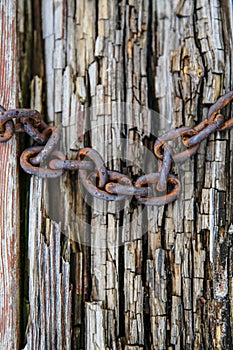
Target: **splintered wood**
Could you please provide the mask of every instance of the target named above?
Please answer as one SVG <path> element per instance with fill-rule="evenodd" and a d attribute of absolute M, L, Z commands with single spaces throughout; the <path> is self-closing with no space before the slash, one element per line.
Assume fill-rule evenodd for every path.
<path fill-rule="evenodd" d="M 45 219 L 44 213 L 41 209 L 41 201 L 43 186 L 43 180 L 36 178 L 32 178 L 30 191 L 31 195 L 30 199 L 29 226 L 29 252 L 28 256 L 29 260 L 29 297 L 30 311 L 27 335 L 27 349 L 36 349 L 39 347 L 43 349 L 71 349 L 71 339 L 70 335 L 71 329 L 71 299 L 70 276 L 70 263 L 61 258 L 61 233 L 60 226 L 49 219 Z"/>
<path fill-rule="evenodd" d="M 231 132 L 215 134 L 201 145 L 196 157 L 179 166 L 174 165 L 183 186 L 179 200 L 165 207 L 143 207 L 126 200 L 122 207 L 85 196 L 78 185 L 78 175 L 68 174 L 62 179 L 57 190 L 64 194 L 55 209 L 62 212 L 60 219 L 71 241 L 70 245 L 65 244 L 62 253 L 59 247 L 60 227 L 53 222 L 47 221 L 46 232 L 40 232 L 41 215 L 38 194 L 41 183 L 34 179 L 31 184 L 30 239 L 30 274 L 29 279 L 30 301 L 30 318 L 27 340 L 34 350 L 35 333 L 48 348 L 69 349 L 71 345 L 76 349 L 171 349 L 230 348 L 232 332 L 232 250 L 229 245 L 232 240 L 232 148 Z M 153 138 L 172 128 L 184 125 L 191 127 L 206 118 L 210 104 L 231 87 L 232 9 L 230 1 L 185 0 L 169 1 L 143 0 L 136 1 L 78 0 L 42 0 L 42 32 L 45 48 L 45 91 L 48 122 L 62 125 L 62 144 L 68 158 L 74 158 L 79 148 L 89 145 L 99 152 L 110 169 L 125 171 L 131 178 L 136 178 L 143 172 L 155 172 L 158 164 L 153 155 Z M 69 281 L 69 273 L 72 286 L 72 320 L 68 317 L 71 312 Z M 34 91 L 40 80 L 34 78 Z M 176 146 L 178 150 L 182 147 L 180 138 Z M 68 338 L 69 327 L 73 331 Z M 144 153 L 147 146 L 151 151 Z"/>

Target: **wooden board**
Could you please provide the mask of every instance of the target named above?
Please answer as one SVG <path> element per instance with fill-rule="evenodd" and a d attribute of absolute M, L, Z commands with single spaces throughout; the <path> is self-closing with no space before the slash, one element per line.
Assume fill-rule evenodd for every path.
<path fill-rule="evenodd" d="M 62 255 L 71 263 L 70 272 L 72 287 L 72 347 L 78 349 L 170 349 L 231 348 L 232 338 L 232 180 L 232 131 L 211 136 L 208 141 L 202 144 L 196 157 L 179 166 L 175 165 L 175 171 L 183 183 L 179 201 L 164 207 L 143 208 L 127 201 L 121 213 L 113 206 L 94 200 L 88 208 L 78 184 L 78 176 L 67 174 L 57 189 L 64 194 L 58 206 L 56 201 L 53 209 L 65 227 Z M 156 170 L 154 163 L 147 164 L 142 151 L 146 146 L 153 152 L 153 136 L 157 136 L 166 130 L 183 125 L 192 126 L 206 118 L 209 106 L 221 95 L 231 89 L 232 51 L 232 6 L 230 1 L 185 0 L 161 1 L 152 0 L 126 1 L 74 1 L 42 0 L 42 31 L 45 47 L 45 86 L 47 120 L 56 124 L 62 122 L 63 129 L 62 142 L 69 158 L 76 157 L 78 149 L 88 144 L 97 149 L 113 170 L 120 170 L 135 178 L 139 177 L 141 164 L 151 172 Z M 34 264 L 41 266 L 37 252 L 38 245 L 33 245 L 31 255 L 35 257 Z M 90 131 L 90 139 L 85 144 L 82 134 L 85 127 Z M 30 284 L 39 283 L 37 276 L 30 272 Z M 38 204 L 31 216 L 42 215 Z M 34 321 L 39 315 L 39 310 L 34 308 L 32 312 Z M 34 179 L 31 196 L 38 194 Z M 43 335 L 47 332 L 45 323 L 40 323 Z M 122 146 L 122 134 L 128 142 L 126 147 Z M 48 301 L 41 301 L 43 308 L 49 307 Z M 49 269 L 49 260 L 44 259 L 45 269 Z M 123 170 L 120 159 L 126 159 Z M 71 210 L 75 213 L 71 220 Z M 85 240 L 89 245 L 81 245 Z"/>
<path fill-rule="evenodd" d="M 8 143 L 0 144 L 0 349 L 19 349 L 20 343 L 20 302 L 19 298 L 20 288 L 20 275 L 19 271 L 20 263 L 20 240 L 19 231 L 20 219 L 19 214 L 20 210 L 19 205 L 19 184 L 18 161 L 17 157 L 18 153 L 17 142 L 15 135 Z M 1 88 L 0 99 L 0 104 L 7 109 L 14 108 L 17 104 L 17 87 L 18 81 L 17 72 L 18 68 L 16 20 L 16 2 L 12 0 L 4 0 L 0 2 L 0 31 L 1 35 L 0 50 L 0 84 Z"/>

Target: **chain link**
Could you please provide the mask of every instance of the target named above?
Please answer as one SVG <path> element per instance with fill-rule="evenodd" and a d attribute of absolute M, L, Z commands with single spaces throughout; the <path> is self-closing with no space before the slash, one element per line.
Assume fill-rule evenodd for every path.
<path fill-rule="evenodd" d="M 44 178 L 53 178 L 61 176 L 65 170 L 79 170 L 79 176 L 82 184 L 88 193 L 97 198 L 109 201 L 119 201 L 127 199 L 130 196 L 135 196 L 138 202 L 145 205 L 154 205 L 158 206 L 167 204 L 174 201 L 178 198 L 181 188 L 180 180 L 175 176 L 171 172 L 173 164 L 183 162 L 197 153 L 200 143 L 216 131 L 225 131 L 233 128 L 233 117 L 225 122 L 223 115 L 218 112 L 233 100 L 233 90 L 218 99 L 216 103 L 211 106 L 206 119 L 192 128 L 184 126 L 169 131 L 163 135 L 157 138 L 154 144 L 154 154 L 158 158 L 159 162 L 158 172 L 144 175 L 138 178 L 134 185 L 129 177 L 118 172 L 108 170 L 104 165 L 104 161 L 98 152 L 91 148 L 84 148 L 79 151 L 76 160 L 68 160 L 62 152 L 57 150 L 60 139 L 60 132 L 58 128 L 54 126 L 50 127 L 42 120 L 42 116 L 38 111 L 29 109 L 14 109 L 6 111 L 4 107 L 0 106 L 0 143 L 6 142 L 11 139 L 14 133 L 25 132 L 32 137 L 36 145 L 24 150 L 20 157 L 20 163 L 25 172 Z M 173 141 L 181 136 L 183 145 L 187 148 L 183 152 L 175 153 L 170 143 Z M 157 191 L 152 191 L 149 183 L 155 184 Z M 165 193 L 168 187 L 169 192 Z M 12 120 L 16 120 L 15 124 Z M 46 163 L 43 168 L 43 163 Z"/>

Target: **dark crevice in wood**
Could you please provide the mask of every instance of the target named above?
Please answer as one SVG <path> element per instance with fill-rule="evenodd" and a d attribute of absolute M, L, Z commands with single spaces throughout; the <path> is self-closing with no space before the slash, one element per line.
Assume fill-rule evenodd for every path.
<path fill-rule="evenodd" d="M 160 229 L 161 241 L 161 248 L 165 250 L 166 250 L 166 231 L 165 227 L 166 219 L 166 212 L 167 208 L 168 204 L 164 205 L 164 210 L 162 216 L 163 214 L 162 219 L 162 221 Z"/>
<path fill-rule="evenodd" d="M 29 305 L 28 299 L 29 301 L 28 294 L 28 220 L 29 198 L 29 185 L 30 177 L 21 169 L 19 169 L 19 181 L 20 185 L 19 189 L 20 193 L 20 279 L 21 283 L 20 288 L 20 312 L 21 318 L 20 316 L 21 321 L 20 325 L 21 329 L 20 333 L 21 335 L 21 342 L 20 347 L 23 348 L 26 343 L 26 331 L 28 320 L 28 309 Z"/>
<path fill-rule="evenodd" d="M 36 76 L 36 75 L 42 78 L 44 77 L 44 45 L 42 37 L 42 18 L 41 13 L 42 3 L 41 5 L 42 0 L 34 0 L 31 2 L 32 6 L 32 10 L 33 38 L 33 55 L 31 63 L 32 67 L 31 66 L 32 72 L 32 76 Z"/>
<path fill-rule="evenodd" d="M 26 343 L 26 329 L 28 321 L 28 246 L 28 232 L 29 184 L 30 178 L 19 166 L 19 182 L 20 204 L 20 282 L 20 332 L 21 336 L 20 341 L 20 347 L 23 348 Z M 22 14 L 24 19 L 24 28 L 28 28 L 23 33 L 19 33 L 19 76 L 21 92 L 21 101 L 20 99 L 21 106 L 30 107 L 30 86 L 32 75 L 32 61 L 33 51 L 32 49 L 33 45 L 31 4 L 25 1 L 24 6 L 24 13 Z M 21 153 L 25 148 L 29 146 L 29 137 L 26 135 L 20 135 L 19 140 L 19 153 Z"/>
<path fill-rule="evenodd" d="M 119 23 L 120 21 L 122 26 L 123 24 L 123 28 L 120 29 L 123 31 L 123 38 L 121 47 L 122 49 L 122 58 L 123 76 L 123 101 L 126 102 L 127 91 L 126 87 L 127 75 L 127 55 L 126 36 L 126 25 L 125 20 L 122 24 L 122 17 L 125 19 L 125 16 L 121 16 L 121 12 L 122 11 L 125 10 L 126 2 L 126 0 L 123 0 L 121 4 L 121 10 L 119 13 L 120 18 Z M 120 7 L 119 4 L 118 6 Z"/>
<path fill-rule="evenodd" d="M 96 13 L 95 20 L 95 39 L 97 39 L 98 35 L 98 27 L 99 11 L 99 2 L 98 0 L 94 0 L 95 6 L 95 15 Z"/>
<path fill-rule="evenodd" d="M 80 349 L 84 348 L 84 335 L 83 326 L 85 326 L 81 323 L 77 323 L 77 310 L 78 309 L 82 316 L 83 318 L 84 310 L 84 305 L 83 294 L 81 294 L 77 295 L 77 290 L 80 290 L 80 286 L 77 285 L 76 277 L 74 273 L 79 267 L 77 265 L 77 254 L 75 253 L 71 253 L 70 263 L 70 267 L 71 271 L 70 280 L 72 287 L 72 309 L 73 311 L 71 315 L 72 329 L 73 329 L 72 336 L 72 348 L 76 349 L 74 348 Z M 81 311 L 80 308 L 80 303 L 81 305 Z"/>
<path fill-rule="evenodd" d="M 21 105 L 25 108 L 30 108 L 30 85 L 32 77 L 33 47 L 33 35 L 32 12 L 32 7 L 30 2 L 24 1 L 24 11 L 23 16 L 24 22 L 23 24 L 25 29 L 23 33 L 20 33 L 19 42 L 20 63 L 19 68 L 20 77 L 21 97 Z"/>
<path fill-rule="evenodd" d="M 156 76 L 157 56 L 154 54 L 152 46 L 152 41 L 155 40 L 155 48 L 157 45 L 157 31 L 156 27 L 157 19 L 156 13 L 155 16 L 156 16 L 155 23 L 155 28 L 153 28 L 153 23 L 152 16 L 154 15 L 153 12 L 152 0 L 150 0 L 149 3 L 147 25 L 147 70 L 148 92 L 148 107 L 154 111 L 158 111 L 158 104 L 155 93 L 155 88 L 154 77 Z M 152 123 L 156 122 L 154 119 Z"/>
<path fill-rule="evenodd" d="M 190 277 L 191 287 L 190 285 L 191 292 L 191 296 L 190 296 L 192 308 L 192 325 L 196 324 L 195 323 L 195 316 L 196 316 L 193 311 L 195 308 L 195 303 L 197 302 L 194 298 L 194 292 L 193 294 L 194 288 L 194 280 L 196 276 L 195 275 L 195 267 L 194 256 L 196 248 L 194 243 L 193 245 L 191 241 L 190 245 L 191 265 Z M 194 240 L 197 242 L 196 232 L 196 228 L 194 226 L 193 228 L 193 233 L 192 240 L 196 239 Z M 195 342 L 195 337 L 196 335 L 194 330 L 193 328 L 192 333 L 193 333 L 192 346 L 194 346 Z M 195 216 L 195 212 L 194 210 L 194 214 Z"/>
<path fill-rule="evenodd" d="M 148 232 L 147 232 L 143 235 L 142 240 L 142 270 L 141 272 L 142 282 L 144 289 L 143 303 L 144 303 L 143 307 L 144 335 L 144 340 L 145 348 L 147 349 L 151 349 L 152 345 L 153 345 L 151 341 L 152 336 L 151 331 L 150 309 L 149 295 L 149 291 L 147 277 L 147 271 L 148 249 Z M 142 218 L 143 223 L 147 222 L 147 214 L 145 209 L 143 213 L 144 215 L 143 220 Z M 144 227 L 141 228 L 144 230 Z"/>
<path fill-rule="evenodd" d="M 125 267 L 124 245 L 122 241 L 122 237 L 121 236 L 122 232 L 123 216 L 123 211 L 120 216 L 120 223 L 119 223 L 121 228 L 120 231 L 120 238 L 121 242 L 119 242 L 119 246 L 118 265 L 118 283 L 119 303 L 119 335 L 118 333 L 119 338 L 125 338 L 125 293 L 124 288 L 125 268 Z"/>
<path fill-rule="evenodd" d="M 168 328 L 166 332 L 166 344 L 168 348 L 170 345 L 171 333 L 170 328 L 171 330 L 171 325 L 172 307 L 172 273 L 170 265 L 170 261 L 167 253 L 165 257 L 166 275 L 167 276 L 166 283 L 167 295 L 166 308 L 167 322 L 169 326 L 166 328 Z"/>
<path fill-rule="evenodd" d="M 36 75 L 43 77 L 44 72 L 43 59 L 44 51 L 43 53 L 41 20 L 41 0 L 36 0 L 33 2 L 24 1 L 24 11 L 23 15 L 25 32 L 20 33 L 19 47 L 20 63 L 20 77 L 21 99 L 21 106 L 30 108 L 30 102 L 31 94 L 30 85 L 33 78 Z M 21 273 L 21 307 L 20 311 L 21 317 L 21 348 L 25 347 L 26 339 L 26 329 L 28 322 L 28 311 L 30 306 L 28 300 L 28 236 L 29 192 L 30 176 L 28 175 L 20 168 L 19 172 L 20 208 L 20 233 L 20 261 L 21 265 L 20 269 Z M 26 135 L 20 135 L 19 142 L 19 149 L 20 153 L 27 147 L 30 145 L 30 138 Z"/>
<path fill-rule="evenodd" d="M 181 304 L 180 309 L 181 307 L 180 316 L 180 324 L 179 326 L 181 334 L 180 339 L 180 347 L 181 349 L 185 349 L 185 346 L 187 346 L 187 349 L 190 347 L 186 345 L 184 340 L 186 338 L 187 330 L 186 324 L 185 321 L 185 309 L 184 298 L 183 291 L 181 288 Z M 192 342 L 190 349 L 192 349 L 194 340 L 192 338 L 191 342 Z M 183 279 L 183 278 L 181 275 L 181 284 Z"/>

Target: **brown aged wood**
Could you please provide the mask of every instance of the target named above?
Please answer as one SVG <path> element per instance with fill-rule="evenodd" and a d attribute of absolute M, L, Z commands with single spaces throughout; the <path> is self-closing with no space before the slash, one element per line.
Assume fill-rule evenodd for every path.
<path fill-rule="evenodd" d="M 0 349 L 19 349 L 20 339 L 20 304 L 19 300 L 20 282 L 19 266 L 20 262 L 19 246 L 20 242 L 19 231 L 19 194 L 17 148 L 16 138 L 14 138 L 6 144 L 0 144 L 0 245 Z M 17 99 L 17 87 L 18 82 L 17 73 L 18 62 L 17 49 L 17 43 L 16 2 L 12 0 L 2 0 L 0 3 L 0 31 L 1 35 L 0 46 L 0 103 L 6 108 L 11 108 L 18 104 Z"/>

